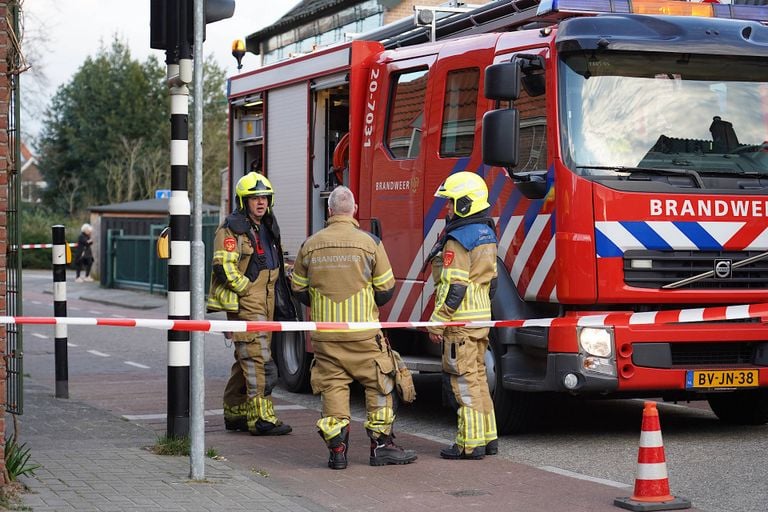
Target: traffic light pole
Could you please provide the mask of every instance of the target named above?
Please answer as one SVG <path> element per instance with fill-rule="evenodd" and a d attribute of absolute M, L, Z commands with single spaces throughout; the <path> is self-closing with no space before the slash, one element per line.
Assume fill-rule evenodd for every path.
<path fill-rule="evenodd" d="M 190 298 L 195 297 L 195 319 L 202 319 L 204 298 L 204 249 L 202 241 L 202 107 L 203 100 L 202 49 L 206 24 L 229 18 L 234 14 L 235 0 L 150 0 L 150 47 L 166 51 L 167 79 L 170 94 L 171 126 L 170 160 L 171 166 L 171 194 L 169 202 L 170 230 L 170 258 L 168 262 L 168 319 L 190 319 Z M 192 465 L 191 478 L 203 479 L 204 409 L 203 335 L 199 333 L 190 340 L 190 332 L 168 330 L 167 437 L 187 437 L 192 429 L 191 452 Z M 190 231 L 190 204 L 188 190 L 188 137 L 189 85 L 193 78 L 193 48 L 198 61 L 194 71 L 195 97 L 195 233 L 194 254 L 191 254 Z M 190 269 L 191 258 L 195 262 L 194 293 L 190 293 L 191 276 Z M 190 382 L 192 382 L 193 418 L 190 426 Z M 194 361 L 195 373 L 190 381 L 190 352 Z"/>
<path fill-rule="evenodd" d="M 203 164 L 203 64 L 204 0 L 194 0 L 194 35 L 193 104 L 194 108 L 193 139 L 194 143 L 193 160 L 194 192 L 192 259 L 192 315 L 194 320 L 202 320 L 204 316 L 204 284 L 205 252 L 202 240 Z M 191 335 L 191 360 L 192 364 L 191 393 L 190 452 L 190 478 L 197 480 L 204 480 L 204 425 L 205 384 L 204 373 L 204 333 L 194 331 Z"/>

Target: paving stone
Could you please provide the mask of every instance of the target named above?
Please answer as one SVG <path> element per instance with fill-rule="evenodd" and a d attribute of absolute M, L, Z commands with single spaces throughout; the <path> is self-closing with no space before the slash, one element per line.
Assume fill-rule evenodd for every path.
<path fill-rule="evenodd" d="M 141 447 L 155 444 L 156 432 L 72 399 L 56 399 L 46 387 L 27 382 L 25 388 L 25 408 L 20 436 L 30 449 L 31 462 L 43 465 L 33 477 L 20 477 L 29 490 L 22 497 L 25 506 L 40 512 L 96 511 L 109 512 L 144 510 L 184 511 L 233 510 L 253 510 L 254 500 L 265 505 L 263 510 L 318 511 L 317 507 L 308 509 L 264 485 L 250 475 L 248 470 L 220 461 L 205 462 L 211 465 L 208 482 L 202 483 L 189 480 L 190 458 L 155 455 Z"/>

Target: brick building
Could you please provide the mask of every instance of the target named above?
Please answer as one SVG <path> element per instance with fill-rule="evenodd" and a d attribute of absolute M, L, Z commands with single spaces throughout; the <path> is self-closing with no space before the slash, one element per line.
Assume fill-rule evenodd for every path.
<path fill-rule="evenodd" d="M 27 145 L 22 143 L 21 146 L 20 174 L 21 182 L 21 201 L 28 203 L 41 203 L 40 197 L 47 185 L 38 167 L 37 159 Z"/>
<path fill-rule="evenodd" d="M 365 33 L 394 22 L 414 16 L 414 6 L 465 6 L 464 2 L 445 0 L 303 0 L 273 24 L 248 36 L 246 46 L 248 51 L 260 56 L 261 64 L 270 64 L 283 59 L 303 54 L 336 43 L 345 41 L 354 35 Z M 472 5 L 486 4 L 488 0 L 475 0 Z"/>

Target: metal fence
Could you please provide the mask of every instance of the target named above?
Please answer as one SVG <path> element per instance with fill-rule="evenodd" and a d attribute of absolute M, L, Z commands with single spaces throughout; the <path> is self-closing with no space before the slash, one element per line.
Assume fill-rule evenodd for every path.
<path fill-rule="evenodd" d="M 160 232 L 167 226 L 163 225 L 151 225 L 149 235 L 124 235 L 122 229 L 111 229 L 107 231 L 106 244 L 106 262 L 104 269 L 106 279 L 103 281 L 108 288 L 127 288 L 145 290 L 151 293 L 165 293 L 167 289 L 167 260 L 159 259 L 156 253 L 156 242 Z M 205 247 L 205 291 L 208 292 L 211 260 L 213 241 L 218 222 L 218 216 L 203 217 L 202 236 Z"/>

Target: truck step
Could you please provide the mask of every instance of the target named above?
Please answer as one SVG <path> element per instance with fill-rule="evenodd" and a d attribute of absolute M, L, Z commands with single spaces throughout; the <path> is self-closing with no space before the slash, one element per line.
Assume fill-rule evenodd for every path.
<path fill-rule="evenodd" d="M 414 372 L 427 373 L 437 373 L 442 371 L 441 361 L 439 358 L 423 356 L 412 356 L 402 356 L 404 362 L 409 369 Z"/>

